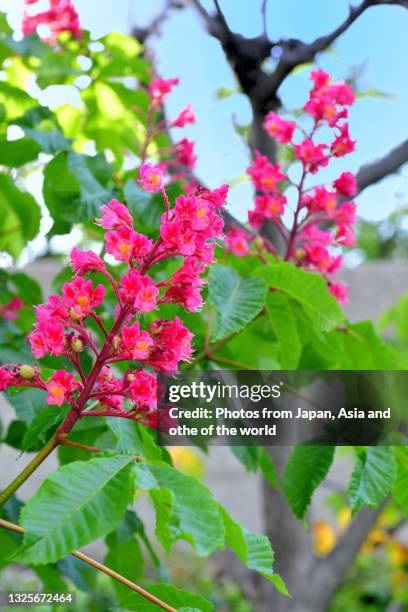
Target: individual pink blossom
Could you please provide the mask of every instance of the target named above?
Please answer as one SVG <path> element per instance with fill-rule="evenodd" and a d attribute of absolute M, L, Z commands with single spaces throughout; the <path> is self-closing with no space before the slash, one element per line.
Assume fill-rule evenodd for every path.
<path fill-rule="evenodd" d="M 159 291 L 154 282 L 150 276 L 143 275 L 131 268 L 128 273 L 122 277 L 120 284 L 122 288 L 121 294 L 125 302 L 131 305 L 133 311 L 147 312 L 155 309 L 157 305 L 157 298 Z"/>
<path fill-rule="evenodd" d="M 344 82 L 338 82 L 333 84 L 333 87 L 335 91 L 335 98 L 337 103 L 341 105 L 345 105 L 350 106 L 354 104 L 356 96 L 352 88 L 348 83 Z"/>
<path fill-rule="evenodd" d="M 174 86 L 179 84 L 179 78 L 170 78 L 168 79 L 161 78 L 152 80 L 149 86 L 149 93 L 152 99 L 156 104 L 161 105 L 164 99 L 167 94 L 171 93 Z"/>
<path fill-rule="evenodd" d="M 326 120 L 329 126 L 334 127 L 340 119 L 346 118 L 348 115 L 348 111 L 343 107 L 338 107 L 334 98 L 335 92 L 329 90 L 325 93 L 318 96 L 311 97 L 304 106 L 304 110 L 314 118 L 316 122 Z"/>
<path fill-rule="evenodd" d="M 354 151 L 355 149 L 356 142 L 350 138 L 348 125 L 344 123 L 339 129 L 339 133 L 334 140 L 331 145 L 331 153 L 336 157 L 341 157 L 346 155 Z"/>
<path fill-rule="evenodd" d="M 313 266 L 323 274 L 327 273 L 329 270 L 331 262 L 331 257 L 329 252 L 323 244 L 317 242 L 315 243 L 307 243 L 304 245 L 304 249 L 306 256 L 306 262 L 313 264 Z"/>
<path fill-rule="evenodd" d="M 321 69 L 317 69 L 313 71 L 312 71 L 310 75 L 311 80 L 314 82 L 315 90 L 316 90 L 320 89 L 328 84 L 330 77 L 328 73 Z"/>
<path fill-rule="evenodd" d="M 230 252 L 239 257 L 246 255 L 250 252 L 249 247 L 249 237 L 248 233 L 240 228 L 232 226 L 228 230 L 225 236 L 225 242 L 227 247 Z"/>
<path fill-rule="evenodd" d="M 334 218 L 337 224 L 342 225 L 346 225 L 350 227 L 353 226 L 356 220 L 357 212 L 357 207 L 355 203 L 351 201 L 347 201 L 342 203 L 340 207 L 335 211 Z"/>
<path fill-rule="evenodd" d="M 252 165 L 247 168 L 247 172 L 251 177 L 256 190 L 268 192 L 273 192 L 277 190 L 279 183 L 286 179 L 286 175 L 282 172 L 279 164 L 273 165 L 266 156 L 262 155 L 259 151 L 255 151 L 254 159 Z"/>
<path fill-rule="evenodd" d="M 157 378 L 153 373 L 140 369 L 135 372 L 128 373 L 128 380 L 130 381 L 129 388 L 129 397 L 141 408 L 145 407 L 151 409 L 157 409 Z"/>
<path fill-rule="evenodd" d="M 330 282 L 328 287 L 330 292 L 340 304 L 347 302 L 348 298 L 348 287 L 342 283 L 338 282 L 332 282 L 331 284 Z"/>
<path fill-rule="evenodd" d="M 159 370 L 176 371 L 180 361 L 189 361 L 192 351 L 192 346 L 191 346 L 193 335 L 177 316 L 171 321 L 161 320 L 152 322 L 149 331 L 155 342 L 154 348 L 150 355 L 148 363 L 153 367 Z"/>
<path fill-rule="evenodd" d="M 76 247 L 74 247 L 71 252 L 71 256 L 70 256 L 72 268 L 77 276 L 82 276 L 87 273 L 93 271 L 97 271 L 101 272 L 105 270 L 105 265 L 103 261 L 97 254 L 90 250 L 84 251 Z"/>
<path fill-rule="evenodd" d="M 128 208 L 117 200 L 113 199 L 106 204 L 100 207 L 101 212 L 103 213 L 102 217 L 95 220 L 99 225 L 105 229 L 112 229 L 116 227 L 125 226 L 133 227 L 133 218 L 130 213 Z"/>
<path fill-rule="evenodd" d="M 69 311 L 65 302 L 61 296 L 57 294 L 53 294 L 48 297 L 47 303 L 36 306 L 35 309 L 36 317 L 38 322 L 43 322 L 47 323 L 49 321 L 58 322 L 66 326 L 70 321 Z"/>
<path fill-rule="evenodd" d="M 145 163 L 140 167 L 139 171 L 140 177 L 139 182 L 142 186 L 144 190 L 151 192 L 156 192 L 161 190 L 163 186 L 164 173 L 162 169 L 149 163 Z"/>
<path fill-rule="evenodd" d="M 328 191 L 325 187 L 321 186 L 316 187 L 311 195 L 309 194 L 302 200 L 303 204 L 307 207 L 310 213 L 312 214 L 320 212 L 325 212 L 331 214 L 335 210 L 337 203 L 337 193 Z"/>
<path fill-rule="evenodd" d="M 122 329 L 121 341 L 122 339 L 121 349 L 130 354 L 131 358 L 138 360 L 142 360 L 148 357 L 150 350 L 154 343 L 151 337 L 147 331 L 140 329 L 140 326 L 138 322 L 134 322 L 131 326 L 124 326 Z"/>
<path fill-rule="evenodd" d="M 163 221 L 160 228 L 160 235 L 165 246 L 176 254 L 177 253 L 188 256 L 194 254 L 196 249 L 196 234 L 191 228 L 189 222 L 185 220 L 178 220 L 176 219 L 172 221 Z"/>
<path fill-rule="evenodd" d="M 62 355 L 65 351 L 65 341 L 64 326 L 57 321 L 43 319 L 37 323 L 36 330 L 30 333 L 28 337 L 33 355 L 38 359 L 43 358 L 46 354 L 50 354 L 56 356 Z"/>
<path fill-rule="evenodd" d="M 298 145 L 294 145 L 295 157 L 301 160 L 306 171 L 309 171 L 314 174 L 321 168 L 327 166 L 329 162 L 329 158 L 326 154 L 326 145 L 322 144 L 314 144 L 310 138 L 306 138 Z"/>
<path fill-rule="evenodd" d="M 196 119 L 196 115 L 193 110 L 190 103 L 186 108 L 182 110 L 176 118 L 171 122 L 171 126 L 175 127 L 184 128 L 187 124 L 191 124 L 195 123 Z"/>
<path fill-rule="evenodd" d="M 168 288 L 163 297 L 164 301 L 174 303 L 186 308 L 189 312 L 194 312 L 200 309 L 203 303 L 201 293 L 201 289 L 205 283 L 201 276 L 205 270 L 205 265 L 199 261 L 197 257 L 186 257 L 181 267 L 173 274 L 168 283 Z"/>
<path fill-rule="evenodd" d="M 61 406 L 65 402 L 66 402 L 69 396 L 76 387 L 75 378 L 74 374 L 66 372 L 65 370 L 57 370 L 52 375 L 46 385 L 47 393 L 47 404 Z"/>
<path fill-rule="evenodd" d="M 86 281 L 81 277 L 77 277 L 76 279 L 63 285 L 62 290 L 64 302 L 70 313 L 72 319 L 82 319 L 88 316 L 92 310 L 102 304 L 105 296 L 105 288 L 102 284 L 98 284 L 94 289 L 90 279 Z"/>
<path fill-rule="evenodd" d="M 131 261 L 132 257 L 141 258 L 145 257 L 150 251 L 152 246 L 152 241 L 142 234 L 137 233 L 127 226 L 121 226 L 114 230 L 107 231 L 105 235 L 106 249 L 107 253 L 111 254 L 119 261 L 123 261 L 127 263 Z"/>
<path fill-rule="evenodd" d="M 270 112 L 266 115 L 263 126 L 265 130 L 271 138 L 276 138 L 280 143 L 284 144 L 290 142 L 292 139 L 294 131 L 296 127 L 296 123 L 293 121 L 286 120 L 280 117 L 277 113 Z"/>
<path fill-rule="evenodd" d="M 9 371 L 5 369 L 0 367 L 0 391 L 2 391 L 6 390 L 13 380 L 13 376 L 12 375 Z"/>
<path fill-rule="evenodd" d="M 224 184 L 219 187 L 215 189 L 211 190 L 207 189 L 201 189 L 195 193 L 196 196 L 209 201 L 213 204 L 215 208 L 221 208 L 226 202 L 228 196 L 229 188 L 228 184 Z"/>
<path fill-rule="evenodd" d="M 356 177 L 350 172 L 343 172 L 333 183 L 334 188 L 337 190 L 338 194 L 344 196 L 348 197 L 352 197 L 356 195 L 358 187 Z"/>
<path fill-rule="evenodd" d="M 331 245 L 332 240 L 332 235 L 330 231 L 325 231 L 320 229 L 316 224 L 312 223 L 308 223 L 302 230 L 299 237 L 307 242 L 312 242 L 319 243 L 325 246 Z"/>
<path fill-rule="evenodd" d="M 286 197 L 279 193 L 260 195 L 255 197 L 255 212 L 262 216 L 264 220 L 265 219 L 271 220 L 275 220 L 281 216 L 284 212 L 285 206 L 287 202 Z"/>
<path fill-rule="evenodd" d="M 195 154 L 194 147 L 194 143 L 186 138 L 182 139 L 182 140 L 175 144 L 173 150 L 175 158 L 176 163 L 185 166 L 190 172 L 194 169 L 197 158 Z"/>
<path fill-rule="evenodd" d="M 335 234 L 335 240 L 337 244 L 345 246 L 354 247 L 355 245 L 355 234 L 354 230 L 345 224 L 340 224 L 336 233 Z"/>

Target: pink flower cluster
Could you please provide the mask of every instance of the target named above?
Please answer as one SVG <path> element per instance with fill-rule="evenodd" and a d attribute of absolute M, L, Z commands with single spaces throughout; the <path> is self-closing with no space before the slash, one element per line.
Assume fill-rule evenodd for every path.
<path fill-rule="evenodd" d="M 268 221 L 275 224 L 285 243 L 285 259 L 305 268 L 318 271 L 326 278 L 330 291 L 340 303 L 347 299 L 347 287 L 335 281 L 333 276 L 342 264 L 342 255 L 338 253 L 339 247 L 355 245 L 354 227 L 356 218 L 356 204 L 350 199 L 357 194 L 357 183 L 353 174 L 344 171 L 329 188 L 322 186 L 311 187 L 307 184 L 309 177 L 328 165 L 332 159 L 342 157 L 354 151 L 356 142 L 350 138 L 347 121 L 348 109 L 354 102 L 355 96 L 351 87 L 346 82 L 332 82 L 329 75 L 321 69 L 311 72 L 312 87 L 309 98 L 303 108 L 305 115 L 312 118 L 310 129 L 306 132 L 296 121 L 285 119 L 273 111 L 267 115 L 264 122 L 264 129 L 270 137 L 276 139 L 280 144 L 292 147 L 294 158 L 302 164 L 299 183 L 291 182 L 278 164 L 272 164 L 268 158 L 256 151 L 251 165 L 247 170 L 255 190 L 255 208 L 248 213 L 249 224 L 256 232 Z M 248 254 L 259 256 L 259 236 L 234 227 L 227 232 L 226 239 L 227 248 L 236 255 L 241 256 Z M 288 202 L 284 192 L 288 185 L 297 189 L 297 200 L 291 227 L 287 227 L 281 219 L 288 207 Z M 276 254 L 274 247 L 266 239 L 262 239 L 264 248 Z M 250 248 L 251 243 L 255 245 L 255 239 L 258 243 L 255 251 Z M 327 134 L 334 134 L 328 143 Z M 300 138 L 296 143 L 293 139 L 299 134 Z"/>
<path fill-rule="evenodd" d="M 72 36 L 76 38 L 81 38 L 82 34 L 78 14 L 71 0 L 48 0 L 49 6 L 48 10 L 31 14 L 31 6 L 37 4 L 39 0 L 25 0 L 26 8 L 23 18 L 22 29 L 24 36 L 27 36 L 36 33 L 39 26 L 44 25 L 49 29 L 49 34 L 43 39 L 51 44 L 55 44 L 60 34 L 65 31 L 71 32 Z"/>
<path fill-rule="evenodd" d="M 196 115 L 190 103 L 173 119 L 167 120 L 161 119 L 161 111 L 166 98 L 179 83 L 179 78 L 156 78 L 151 81 L 148 90 L 150 101 L 146 119 L 147 129 L 145 145 L 141 153 L 142 165 L 139 171 L 139 181 L 143 188 L 152 192 L 160 190 L 167 172 L 168 179 L 173 181 L 187 178 L 194 169 L 197 159 L 194 142 L 185 137 L 175 142 L 171 148 L 156 150 L 161 159 L 160 163 L 154 167 L 150 164 L 146 164 L 147 150 L 155 135 L 164 129 L 183 128 L 196 122 Z"/>
<path fill-rule="evenodd" d="M 161 303 L 172 303 L 194 312 L 202 305 L 201 290 L 204 284 L 202 276 L 208 264 L 212 263 L 216 239 L 222 234 L 223 222 L 218 212 L 227 198 L 227 187 L 223 186 L 213 191 L 201 190 L 195 195 L 179 196 L 172 208 L 163 187 L 163 196 L 166 206 L 158 238 L 155 242 L 135 230 L 133 218 L 126 206 L 117 200 L 112 200 L 102 207 L 98 223 L 105 231 L 105 250 L 119 262 L 127 264 L 127 270 L 116 280 L 105 263 L 96 253 L 75 248 L 71 251 L 71 262 L 75 277 L 62 286 L 61 293 L 49 296 L 47 302 L 36 307 L 36 323 L 28 338 L 34 358 L 40 359 L 48 355 L 63 356 L 72 363 L 72 371 L 57 370 L 44 381 L 39 366 L 11 364 L 0 367 L 0 391 L 12 386 L 30 386 L 45 390 L 48 405 L 70 404 L 72 417 L 70 424 L 80 417 L 92 415 L 115 416 L 134 419 L 153 427 L 157 421 L 157 384 L 155 371 L 176 371 L 181 362 L 190 360 L 192 352 L 192 334 L 179 318 L 155 320 L 144 328 L 142 315 L 157 309 Z M 159 261 L 182 257 L 181 266 L 166 280 L 156 282 L 149 271 Z M 114 322 L 110 330 L 106 329 L 101 311 L 106 297 L 106 288 L 110 285 L 117 301 Z M 80 355 L 86 348 L 94 354 L 93 366 L 88 373 L 83 371 Z M 123 361 L 138 362 L 121 376 L 114 372 L 114 364 Z M 89 325 L 90 320 L 99 327 L 103 340 L 100 346 Z M 95 272 L 102 276 L 104 283 L 95 283 L 85 276 Z M 147 170 L 142 168 L 141 175 L 148 177 Z M 100 404 L 96 411 L 92 409 L 94 402 Z"/>

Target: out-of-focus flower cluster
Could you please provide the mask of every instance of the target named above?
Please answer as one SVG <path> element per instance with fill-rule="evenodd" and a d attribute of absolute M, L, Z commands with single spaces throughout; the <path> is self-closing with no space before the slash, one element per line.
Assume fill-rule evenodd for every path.
<path fill-rule="evenodd" d="M 20 311 L 24 304 L 20 297 L 14 296 L 10 301 L 5 304 L 0 305 L 0 320 L 9 321 L 15 321 L 18 317 Z"/>
<path fill-rule="evenodd" d="M 329 75 L 321 69 L 311 72 L 312 87 L 309 98 L 303 108 L 305 114 L 312 118 L 310 129 L 306 132 L 301 125 L 272 112 L 265 117 L 264 128 L 270 137 L 276 139 L 280 144 L 292 147 L 294 158 L 301 163 L 300 181 L 293 183 L 286 175 L 279 164 L 272 164 L 268 158 L 256 151 L 251 165 L 247 170 L 255 190 L 255 208 L 248 213 L 249 224 L 257 233 L 267 221 L 274 223 L 281 235 L 285 244 L 284 258 L 304 268 L 320 272 L 327 281 L 329 289 L 340 303 L 347 299 L 347 287 L 335 280 L 334 275 L 342 264 L 342 258 L 338 247 L 355 245 L 354 227 L 356 216 L 356 204 L 350 199 L 358 192 L 355 176 L 349 172 L 344 172 L 329 186 L 308 186 L 308 179 L 330 163 L 333 159 L 342 157 L 354 151 L 356 142 L 350 138 L 347 120 L 348 109 L 354 102 L 355 96 L 351 87 L 346 82 L 332 82 Z M 251 234 L 242 228 L 233 227 L 227 232 L 226 241 L 227 248 L 237 256 L 249 254 L 259 255 L 259 235 Z M 297 194 L 291 228 L 285 225 L 282 218 L 289 206 L 285 192 L 288 187 L 295 187 Z M 265 250 L 274 249 L 265 239 L 263 243 Z M 250 247 L 256 241 L 256 250 Z"/>
<path fill-rule="evenodd" d="M 24 37 L 37 32 L 40 26 L 45 26 L 46 32 L 40 34 L 43 39 L 51 44 L 55 44 L 59 35 L 63 32 L 68 31 L 76 38 L 81 38 L 82 34 L 78 14 L 71 0 L 48 0 L 48 10 L 36 10 L 38 5 L 42 8 L 43 3 L 36 0 L 25 0 L 25 10 L 23 18 L 22 29 Z"/>

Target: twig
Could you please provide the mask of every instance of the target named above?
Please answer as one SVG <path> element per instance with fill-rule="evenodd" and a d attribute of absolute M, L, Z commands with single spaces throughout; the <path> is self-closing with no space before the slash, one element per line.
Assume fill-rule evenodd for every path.
<path fill-rule="evenodd" d="M 150 601 L 159 607 L 169 612 L 176 612 L 176 609 L 155 596 L 144 589 L 137 584 L 129 580 L 120 574 L 85 554 L 79 551 L 73 551 L 71 554 L 96 569 L 106 574 L 115 580 L 128 587 L 146 599 Z M 3 519 L 0 519 L 0 527 L 16 533 L 24 534 L 26 530 L 22 527 L 12 523 Z"/>
<path fill-rule="evenodd" d="M 10 496 L 14 494 L 18 489 L 30 476 L 37 468 L 56 447 L 58 443 L 57 437 L 54 435 L 46 444 L 35 456 L 32 460 L 4 490 L 0 494 L 0 509 L 7 500 L 8 500 Z"/>

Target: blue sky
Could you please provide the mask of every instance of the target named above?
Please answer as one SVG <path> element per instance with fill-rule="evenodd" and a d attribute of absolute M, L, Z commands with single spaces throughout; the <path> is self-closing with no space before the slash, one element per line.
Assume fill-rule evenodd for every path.
<path fill-rule="evenodd" d="M 162 29 L 162 36 L 153 41 L 159 71 L 164 76 L 181 76 L 181 84 L 168 101 L 169 116 L 176 113 L 190 101 L 198 114 L 198 123 L 185 133 L 196 140 L 199 158 L 198 173 L 208 185 L 215 186 L 221 182 L 242 175 L 248 162 L 248 152 L 232 126 L 232 115 L 240 124 L 250 121 L 250 110 L 246 98 L 239 94 L 221 101 L 216 99 L 215 92 L 220 85 L 234 87 L 235 81 L 218 43 L 208 35 L 196 13 L 190 9 L 175 12 Z M 360 83 L 363 90 L 376 89 L 390 94 L 391 98 L 367 97 L 359 99 L 350 115 L 351 133 L 358 142 L 358 151 L 340 162 L 334 170 L 335 174 L 345 169 L 356 171 L 361 164 L 381 156 L 407 136 L 408 72 L 405 65 L 408 54 L 408 11 L 399 7 L 380 6 L 368 10 L 336 43 L 333 51 L 320 56 L 319 64 L 338 78 L 348 77 L 353 67 L 362 69 Z M 308 41 L 327 33 L 346 17 L 348 0 L 269 0 L 267 19 L 270 38 L 295 37 Z M 161 6 L 161 0 L 74 0 L 83 26 L 98 37 L 112 30 L 127 32 L 131 23 L 144 24 Z M 360 215 L 372 219 L 382 219 L 397 206 L 404 204 L 406 180 L 393 176 L 378 186 L 366 190 L 358 200 Z M 261 29 L 259 6 L 261 0 L 221 0 L 221 4 L 232 29 L 249 36 L 258 34 Z M 290 107 L 301 106 L 309 86 L 306 70 L 289 78 L 281 90 L 284 102 Z M 243 182 L 232 189 L 231 210 L 242 219 L 250 205 L 250 186 Z M 0 0 L 0 7 L 9 11 L 9 20 L 18 27 L 23 0 Z M 212 0 L 202 0 L 205 7 L 212 9 Z"/>

